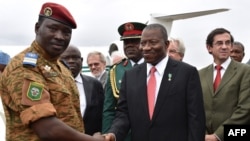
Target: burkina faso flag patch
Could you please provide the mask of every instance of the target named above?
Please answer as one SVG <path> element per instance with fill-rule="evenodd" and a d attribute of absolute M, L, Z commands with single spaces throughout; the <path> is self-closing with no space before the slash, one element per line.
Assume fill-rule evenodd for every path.
<path fill-rule="evenodd" d="M 27 96 L 30 100 L 35 101 L 40 100 L 42 96 L 43 88 L 44 86 L 41 84 L 34 82 L 30 82 L 27 94 Z"/>

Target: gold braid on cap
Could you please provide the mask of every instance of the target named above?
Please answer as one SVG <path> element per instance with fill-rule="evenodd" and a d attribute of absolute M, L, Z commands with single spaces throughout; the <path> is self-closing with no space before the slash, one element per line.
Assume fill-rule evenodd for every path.
<path fill-rule="evenodd" d="M 116 65 L 115 65 L 111 68 L 110 73 L 110 79 L 112 91 L 115 98 L 118 99 L 119 97 L 119 91 L 117 87 L 116 80 L 116 76 L 115 71 Z"/>

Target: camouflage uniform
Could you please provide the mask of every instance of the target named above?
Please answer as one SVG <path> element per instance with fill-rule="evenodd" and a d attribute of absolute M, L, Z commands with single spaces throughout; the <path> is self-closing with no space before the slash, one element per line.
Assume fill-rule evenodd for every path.
<path fill-rule="evenodd" d="M 117 101 L 119 97 L 119 92 L 122 78 L 126 70 L 128 70 L 132 68 L 131 62 L 127 59 L 123 59 L 122 61 L 118 63 L 111 67 L 111 68 L 109 71 L 106 85 L 105 92 L 105 97 L 103 113 L 103 119 L 102 132 L 104 133 L 108 132 L 109 128 L 110 128 L 115 117 L 115 110 L 117 105 Z M 130 140 L 128 136 L 127 135 L 126 141 Z"/>
<path fill-rule="evenodd" d="M 6 137 L 7 141 L 39 141 L 38 136 L 29 128 L 29 124 L 41 118 L 51 116 L 55 116 L 66 124 L 83 133 L 83 125 L 82 118 L 80 113 L 79 94 L 76 86 L 69 70 L 55 58 L 56 59 L 50 59 L 42 48 L 34 41 L 31 46 L 13 58 L 2 74 L 0 85 L 0 89 L 6 117 Z M 38 56 L 36 64 L 32 67 L 23 65 L 27 53 L 37 54 Z"/>

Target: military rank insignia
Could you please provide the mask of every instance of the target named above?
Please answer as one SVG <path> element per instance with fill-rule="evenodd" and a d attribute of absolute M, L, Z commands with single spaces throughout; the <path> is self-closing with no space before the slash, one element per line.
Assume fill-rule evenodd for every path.
<path fill-rule="evenodd" d="M 34 53 L 28 52 L 27 54 L 26 52 L 23 62 L 23 66 L 31 67 L 35 67 L 37 62 L 38 55 Z"/>
<path fill-rule="evenodd" d="M 44 86 L 41 84 L 34 82 L 30 82 L 28 89 L 27 96 L 30 100 L 35 101 L 40 100 L 42 96 L 43 88 Z"/>

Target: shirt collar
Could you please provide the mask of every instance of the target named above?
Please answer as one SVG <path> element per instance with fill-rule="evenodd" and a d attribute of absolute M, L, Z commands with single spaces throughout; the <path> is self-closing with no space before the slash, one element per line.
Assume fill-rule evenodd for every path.
<path fill-rule="evenodd" d="M 80 75 L 80 73 L 75 77 L 75 81 L 82 84 L 82 79 Z"/>
<path fill-rule="evenodd" d="M 222 69 L 226 70 L 229 65 L 231 61 L 231 59 L 229 57 L 226 61 L 221 64 L 222 68 Z M 215 66 L 218 64 L 214 63 L 213 64 L 214 67 L 213 67 L 215 70 Z"/>
<path fill-rule="evenodd" d="M 168 57 L 167 56 L 165 57 L 156 65 L 155 65 L 157 72 L 161 75 L 163 75 L 166 65 L 168 61 Z M 151 64 L 147 63 L 147 73 L 149 76 L 150 69 L 154 66 Z"/>
<path fill-rule="evenodd" d="M 144 58 L 142 58 L 136 63 L 138 64 L 142 64 L 144 62 Z M 134 61 L 130 60 L 132 66 L 134 66 L 134 64 L 136 64 Z"/>

